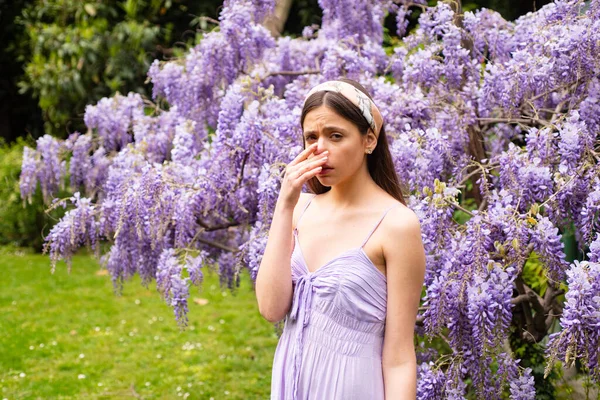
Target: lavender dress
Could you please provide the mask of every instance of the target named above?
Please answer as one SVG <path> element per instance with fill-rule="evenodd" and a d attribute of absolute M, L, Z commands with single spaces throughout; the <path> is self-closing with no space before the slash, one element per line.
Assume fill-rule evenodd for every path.
<path fill-rule="evenodd" d="M 384 400 L 384 386 L 381 359 L 386 315 L 387 295 L 386 277 L 375 267 L 362 248 L 388 212 L 394 205 L 385 211 L 359 248 L 348 249 L 310 274 L 298 243 L 298 230 L 294 229 L 295 244 L 291 259 L 292 277 L 294 290 L 291 310 L 286 317 L 283 332 L 276 348 L 272 371 L 271 400 Z M 314 197 L 314 195 L 307 203 L 298 220 L 297 225 Z"/>

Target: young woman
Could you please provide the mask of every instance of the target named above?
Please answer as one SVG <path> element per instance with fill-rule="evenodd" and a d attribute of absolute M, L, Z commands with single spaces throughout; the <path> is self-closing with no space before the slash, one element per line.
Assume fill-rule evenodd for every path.
<path fill-rule="evenodd" d="M 353 80 L 343 78 L 318 85 L 311 90 L 305 100 L 301 116 L 305 149 L 287 166 L 270 228 L 268 241 L 256 279 L 256 293 L 260 314 L 269 321 L 275 322 L 287 317 L 275 354 L 272 372 L 271 399 L 292 400 L 386 400 L 416 399 L 416 360 L 413 340 L 415 323 L 425 271 L 425 258 L 418 217 L 405 205 L 386 139 L 382 116 L 365 88 Z M 300 193 L 306 182 L 312 193 Z"/>

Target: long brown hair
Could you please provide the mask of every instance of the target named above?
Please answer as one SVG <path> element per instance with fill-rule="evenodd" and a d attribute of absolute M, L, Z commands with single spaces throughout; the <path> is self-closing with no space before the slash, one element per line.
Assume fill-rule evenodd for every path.
<path fill-rule="evenodd" d="M 375 182 L 388 193 L 403 204 L 406 205 L 399 180 L 394 167 L 385 131 L 385 123 L 384 123 L 379 134 L 377 144 L 372 153 L 367 155 L 367 164 L 369 173 Z M 305 103 L 301 115 L 300 124 L 302 128 L 306 116 L 309 111 L 322 105 L 326 105 L 339 115 L 356 125 L 361 135 L 366 136 L 369 128 L 369 124 L 360 111 L 351 101 L 339 93 L 327 91 L 317 91 L 308 98 Z M 312 177 L 307 183 L 311 191 L 316 194 L 322 194 L 332 189 L 321 184 L 316 177 Z M 373 98 L 361 84 L 353 80 L 346 78 L 335 79 L 352 85 L 364 93 L 373 101 Z M 303 139 L 303 147 L 305 147 L 305 143 Z"/>

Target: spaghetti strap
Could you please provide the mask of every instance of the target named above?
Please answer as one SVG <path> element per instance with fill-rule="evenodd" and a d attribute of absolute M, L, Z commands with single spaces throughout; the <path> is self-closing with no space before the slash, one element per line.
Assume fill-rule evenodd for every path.
<path fill-rule="evenodd" d="M 298 233 L 297 228 L 297 227 L 304 213 L 316 195 L 317 194 L 313 194 L 313 196 L 308 200 L 296 222 L 296 227 L 294 228 L 294 232 Z"/>
<path fill-rule="evenodd" d="M 397 204 L 395 204 L 387 209 L 383 214 L 377 223 L 372 229 L 363 242 L 360 247 L 361 248 L 363 248 L 373 233 L 377 228 L 384 218 L 387 213 L 393 208 L 399 205 L 399 203 Z"/>

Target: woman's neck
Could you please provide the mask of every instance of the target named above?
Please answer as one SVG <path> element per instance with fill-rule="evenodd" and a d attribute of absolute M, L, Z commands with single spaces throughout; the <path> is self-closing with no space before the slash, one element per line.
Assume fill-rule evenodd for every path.
<path fill-rule="evenodd" d="M 324 194 L 323 200 L 331 210 L 342 211 L 348 211 L 354 209 L 364 208 L 366 206 L 372 206 L 372 200 L 378 191 L 382 190 L 375 182 L 370 175 L 365 165 L 361 170 L 351 178 L 345 181 L 332 186 L 330 190 Z"/>

